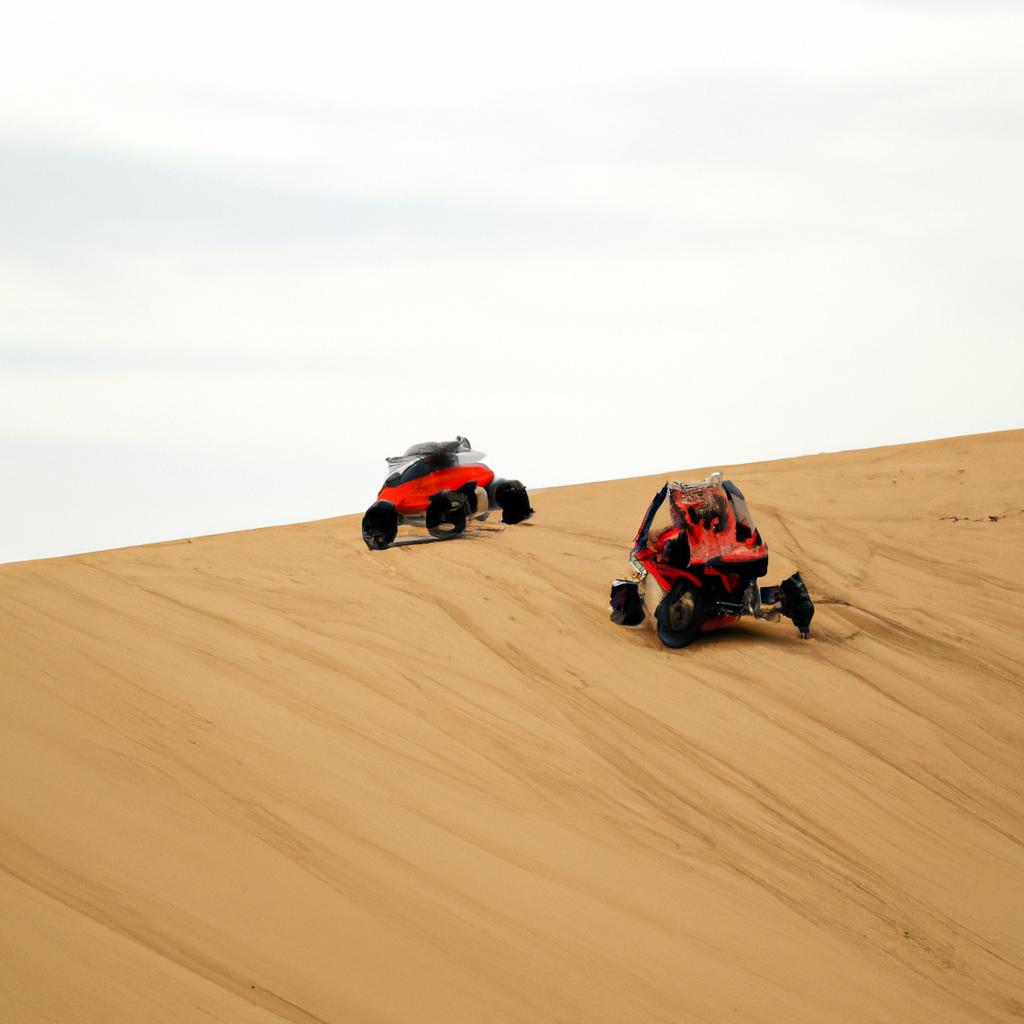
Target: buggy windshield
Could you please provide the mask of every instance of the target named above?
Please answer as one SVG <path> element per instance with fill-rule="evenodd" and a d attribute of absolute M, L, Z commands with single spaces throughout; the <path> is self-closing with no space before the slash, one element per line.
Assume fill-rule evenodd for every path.
<path fill-rule="evenodd" d="M 481 462 L 485 456 L 483 452 L 473 450 L 467 438 L 459 436 L 453 441 L 443 441 L 423 442 L 410 446 L 403 455 L 387 457 L 386 461 L 390 472 L 385 486 L 396 486 L 425 475 L 438 469 Z"/>
<path fill-rule="evenodd" d="M 700 483 L 666 483 L 657 493 L 648 508 L 634 541 L 633 550 L 634 555 L 655 541 L 669 529 L 685 527 L 688 516 L 694 522 L 705 521 L 709 527 L 713 524 L 720 529 L 726 523 L 725 496 L 720 474 L 715 473 Z"/>

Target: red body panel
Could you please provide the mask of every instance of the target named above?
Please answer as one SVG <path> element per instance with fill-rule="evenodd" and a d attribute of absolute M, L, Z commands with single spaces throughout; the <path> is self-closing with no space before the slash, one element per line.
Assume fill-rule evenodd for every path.
<path fill-rule="evenodd" d="M 495 475 L 491 469 L 482 463 L 477 463 L 437 469 L 428 474 L 394 487 L 382 486 L 377 499 L 393 502 L 400 514 L 414 514 L 426 511 L 432 497 L 442 490 L 456 490 L 468 483 L 475 482 L 477 486 L 485 488 L 494 480 Z"/>
<path fill-rule="evenodd" d="M 720 488 L 722 521 L 707 525 L 704 521 L 693 522 L 688 513 L 688 507 L 684 505 L 678 509 L 685 520 L 687 536 L 692 564 L 707 565 L 717 557 L 732 562 L 753 561 L 767 556 L 768 550 L 757 532 L 751 528 L 746 539 L 740 540 L 737 535 L 737 518 L 732 502 L 725 500 L 725 493 Z"/>
<path fill-rule="evenodd" d="M 666 591 L 680 578 L 685 578 L 698 588 L 703 586 L 702 580 L 696 575 L 686 570 L 674 567 L 656 560 L 655 553 L 648 548 L 637 553 L 635 557 Z"/>

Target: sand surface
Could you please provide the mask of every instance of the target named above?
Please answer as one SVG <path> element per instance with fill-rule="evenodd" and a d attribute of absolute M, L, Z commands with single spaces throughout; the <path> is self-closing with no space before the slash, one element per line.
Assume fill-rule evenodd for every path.
<path fill-rule="evenodd" d="M 1024 431 L 722 469 L 743 488 L 772 553 L 770 582 L 801 568 L 818 605 L 814 640 L 801 643 L 790 623 L 740 625 L 678 653 L 661 648 L 652 630 L 627 631 L 608 623 L 607 592 L 659 477 L 537 492 L 533 522 L 460 540 L 368 553 L 355 517 L 0 567 L 0 1021 L 7 1022 L 720 1022 L 947 1022 L 1024 1020 Z"/>

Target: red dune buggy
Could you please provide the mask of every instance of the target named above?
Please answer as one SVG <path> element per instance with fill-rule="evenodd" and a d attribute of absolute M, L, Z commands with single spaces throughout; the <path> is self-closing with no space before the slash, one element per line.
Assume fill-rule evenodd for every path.
<path fill-rule="evenodd" d="M 667 483 L 654 497 L 637 532 L 629 559 L 635 578 L 614 580 L 611 591 L 611 620 L 619 625 L 640 626 L 650 614 L 661 642 L 672 649 L 688 646 L 700 634 L 735 623 L 744 615 L 775 620 L 780 614 L 791 619 L 804 639 L 808 639 L 814 605 L 798 572 L 774 587 L 760 587 L 757 580 L 768 572 L 768 549 L 752 521 L 742 492 L 717 472 L 700 484 Z"/>
<path fill-rule="evenodd" d="M 364 514 L 361 535 L 370 550 L 383 550 L 393 543 L 400 525 L 423 526 L 433 538 L 443 539 L 463 533 L 470 519 L 485 519 L 493 509 L 501 510 L 503 522 L 510 525 L 522 522 L 533 514 L 526 489 L 519 481 L 496 478 L 492 470 L 482 462 L 483 453 L 473 451 L 467 438 L 457 437 L 454 441 L 421 443 L 410 447 L 403 455 L 388 458 L 389 473 L 375 501 Z"/>

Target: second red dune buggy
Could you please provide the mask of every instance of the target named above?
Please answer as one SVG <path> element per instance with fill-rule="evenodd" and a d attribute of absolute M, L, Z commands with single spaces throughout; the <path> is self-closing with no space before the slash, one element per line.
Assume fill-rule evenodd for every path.
<path fill-rule="evenodd" d="M 804 640 L 808 638 L 815 607 L 798 572 L 776 586 L 761 587 L 757 580 L 768 572 L 768 549 L 752 521 L 742 492 L 717 472 L 699 484 L 668 483 L 658 491 L 647 510 L 634 541 L 629 558 L 635 577 L 613 581 L 611 592 L 611 620 L 619 625 L 640 626 L 649 614 L 662 643 L 671 648 L 687 647 L 699 634 L 730 625 L 746 615 L 763 619 L 790 618 Z"/>
<path fill-rule="evenodd" d="M 389 473 L 375 501 L 364 514 L 361 535 L 370 550 L 383 550 L 394 542 L 400 524 L 424 527 L 433 538 L 443 539 L 463 533 L 470 519 L 485 519 L 492 510 L 500 510 L 503 522 L 510 525 L 522 522 L 533 514 L 526 488 L 517 480 L 499 479 L 483 461 L 483 453 L 474 451 L 465 437 L 457 437 L 454 441 L 421 443 L 411 446 L 403 455 L 388 458 Z"/>

